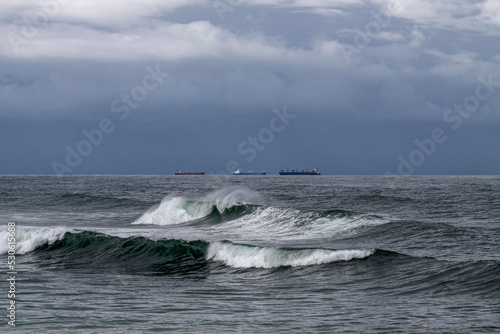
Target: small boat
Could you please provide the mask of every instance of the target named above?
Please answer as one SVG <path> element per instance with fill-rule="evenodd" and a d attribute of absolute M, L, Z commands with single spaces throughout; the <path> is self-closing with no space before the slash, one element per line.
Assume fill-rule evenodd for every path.
<path fill-rule="evenodd" d="M 265 171 L 261 172 L 255 172 L 251 171 L 243 172 L 238 169 L 239 170 L 234 171 L 233 174 L 234 175 L 266 175 L 266 173 Z"/>
<path fill-rule="evenodd" d="M 182 172 L 179 170 L 178 169 L 175 173 L 175 175 L 205 175 L 205 172 Z"/>
<path fill-rule="evenodd" d="M 307 170 L 303 170 L 299 171 L 298 169 L 292 170 L 286 170 L 288 171 L 281 170 L 279 173 L 279 175 L 321 175 L 321 173 L 319 173 L 318 168 L 316 168 L 311 171 Z"/>

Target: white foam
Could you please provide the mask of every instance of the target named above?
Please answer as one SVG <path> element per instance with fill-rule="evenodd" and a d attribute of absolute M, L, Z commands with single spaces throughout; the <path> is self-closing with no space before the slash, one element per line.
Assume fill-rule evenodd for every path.
<path fill-rule="evenodd" d="M 265 207 L 260 207 L 252 213 L 224 223 L 211 228 L 221 233 L 229 231 L 237 236 L 243 236 L 247 239 L 262 240 L 279 240 L 302 239 L 319 238 L 330 237 L 338 235 L 348 235 L 354 232 L 358 228 L 365 226 L 373 226 L 387 223 L 391 220 L 381 217 L 376 217 L 368 215 L 339 216 L 333 215 L 327 216 L 323 216 L 317 213 L 304 212 L 291 208 Z"/>
<path fill-rule="evenodd" d="M 205 196 L 202 200 L 212 203 L 216 206 L 219 212 L 221 213 L 225 210 L 235 205 L 240 204 L 254 204 L 259 201 L 261 196 L 258 193 L 247 188 L 239 187 L 227 187 L 222 189 L 215 191 Z"/>
<path fill-rule="evenodd" d="M 238 204 L 252 203 L 252 201 L 259 197 L 257 193 L 245 188 L 238 188 L 230 187 L 215 191 L 207 195 L 192 201 L 184 197 L 176 197 L 168 196 L 161 201 L 160 205 L 155 206 L 142 215 L 139 219 L 131 224 L 167 225 L 179 224 L 201 218 L 209 215 L 212 211 L 213 206 L 216 206 L 217 210 L 221 213 L 228 208 Z"/>
<path fill-rule="evenodd" d="M 71 230 L 63 227 L 57 227 L 53 228 L 16 228 L 16 254 L 24 254 L 32 251 L 44 244 L 51 244 L 63 238 L 65 233 Z M 7 231 L 2 231 L 0 234 L 0 254 L 4 254 L 8 252 L 8 238 L 9 236 Z"/>
<path fill-rule="evenodd" d="M 322 264 L 339 261 L 348 261 L 354 259 L 358 259 L 365 258 L 373 254 L 375 250 L 335 250 L 317 249 L 295 250 L 286 250 L 277 248 L 273 248 L 250 246 L 218 242 L 210 243 L 207 253 L 207 258 L 215 261 L 219 261 L 229 266 L 237 268 L 271 268 L 283 266 L 289 266 L 296 267 Z"/>
<path fill-rule="evenodd" d="M 133 224 L 169 225 L 178 224 L 203 217 L 207 215 L 211 212 L 212 204 L 208 203 L 193 203 L 191 206 L 184 197 L 167 197 L 157 206 L 152 208 L 145 213 L 137 220 Z"/>

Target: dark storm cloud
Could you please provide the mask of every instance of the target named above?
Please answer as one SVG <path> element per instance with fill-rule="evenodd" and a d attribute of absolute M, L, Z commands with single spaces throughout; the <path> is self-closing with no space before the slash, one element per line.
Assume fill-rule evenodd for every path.
<path fill-rule="evenodd" d="M 499 125 L 500 90 L 499 53 L 500 7 L 496 1 L 469 2 L 443 1 L 224 1 L 119 1 L 74 3 L 54 0 L 45 2 L 23 1 L 8 5 L 0 16 L 0 92 L 2 124 L 2 153 L 9 159 L 0 172 L 51 173 L 53 161 L 64 163 L 67 145 L 75 149 L 85 137 L 81 131 L 98 129 L 101 119 L 109 119 L 115 127 L 71 173 L 163 173 L 178 168 L 200 168 L 220 172 L 231 159 L 253 169 L 325 166 L 332 173 L 382 173 L 397 170 L 400 155 L 406 160 L 415 148 L 414 139 L 430 137 L 434 128 L 444 128 L 449 138 L 414 173 L 490 173 L 484 162 L 498 166 L 500 158 L 493 153 L 486 158 L 478 152 L 493 152 L 500 132 L 486 130 Z M 298 116 L 283 132 L 276 133 L 271 142 L 250 163 L 238 150 L 238 145 L 268 126 L 274 109 L 284 107 Z M 479 134 L 484 125 L 485 130 L 476 149 L 471 149 L 471 133 Z M 470 157 L 461 169 L 441 157 L 458 160 Z M 453 105 L 468 103 L 473 112 L 461 112 Z M 151 68 L 166 74 L 157 82 L 151 77 Z M 483 85 L 480 91 L 486 99 L 475 98 L 478 85 Z M 458 117 L 464 125 L 454 129 Z"/>

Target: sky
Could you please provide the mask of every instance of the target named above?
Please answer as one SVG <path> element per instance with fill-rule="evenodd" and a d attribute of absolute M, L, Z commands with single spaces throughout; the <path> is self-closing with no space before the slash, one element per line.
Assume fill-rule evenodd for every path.
<path fill-rule="evenodd" d="M 72 0 L 20 0 L 0 3 L 0 174 L 173 174 L 177 169 L 227 175 L 235 169 L 261 171 L 276 175 L 280 169 L 318 169 L 324 174 L 414 175 L 443 174 L 500 174 L 500 2 L 496 0 L 254 0 Z"/>

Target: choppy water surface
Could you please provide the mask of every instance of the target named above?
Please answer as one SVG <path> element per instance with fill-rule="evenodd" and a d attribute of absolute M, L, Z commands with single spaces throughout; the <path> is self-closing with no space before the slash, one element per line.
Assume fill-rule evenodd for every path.
<path fill-rule="evenodd" d="M 62 177 L 40 176 L 2 176 L 0 180 L 0 217 L 4 227 L 0 233 L 0 253 L 7 259 L 7 222 L 15 221 L 17 237 L 17 320 L 15 330 L 26 332 L 192 332 L 215 333 L 330 332 L 459 333 L 500 331 L 500 177 L 433 177 L 235 176 L 74 176 Z"/>

